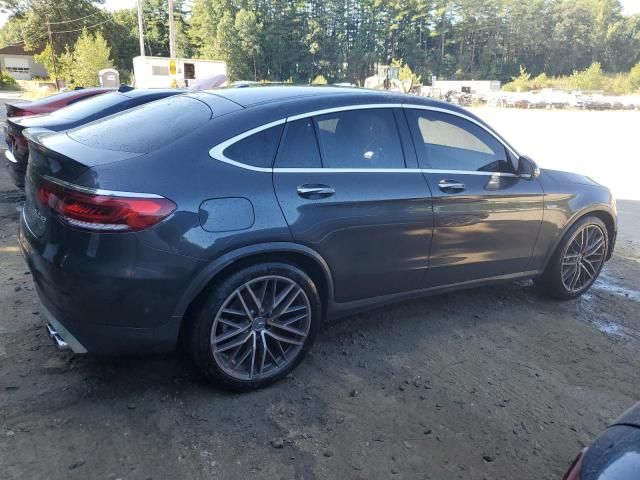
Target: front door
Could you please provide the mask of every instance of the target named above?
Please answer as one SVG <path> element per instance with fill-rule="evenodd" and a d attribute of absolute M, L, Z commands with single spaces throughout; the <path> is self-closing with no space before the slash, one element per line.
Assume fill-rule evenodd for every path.
<path fill-rule="evenodd" d="M 479 123 L 461 116 L 433 110 L 408 108 L 405 110 L 416 146 L 419 162 L 433 194 L 434 232 L 430 255 L 430 268 L 425 285 L 429 287 L 453 284 L 522 272 L 528 269 L 543 215 L 543 191 L 538 181 L 520 178 L 515 171 L 516 155 Z"/>
<path fill-rule="evenodd" d="M 415 153 L 403 151 L 396 119 L 404 121 L 398 108 L 340 110 L 318 116 L 303 118 L 287 123 L 274 166 L 274 183 L 278 199 L 295 240 L 317 251 L 328 263 L 333 276 L 336 302 L 346 302 L 393 293 L 419 289 L 424 281 L 432 232 L 432 209 L 429 188 L 417 165 Z"/>

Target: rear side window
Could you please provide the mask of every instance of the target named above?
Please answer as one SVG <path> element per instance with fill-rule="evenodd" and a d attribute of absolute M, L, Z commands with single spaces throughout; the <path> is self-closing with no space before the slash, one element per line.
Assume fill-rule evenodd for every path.
<path fill-rule="evenodd" d="M 405 163 L 402 148 L 394 115 L 392 109 L 362 109 L 333 113 L 315 117 L 316 124 L 324 168 L 345 168 L 372 169 L 405 168 Z"/>
<path fill-rule="evenodd" d="M 287 124 L 279 148 L 275 166 L 278 168 L 322 168 L 321 161 L 312 118 L 307 118 L 296 121 Z"/>
<path fill-rule="evenodd" d="M 175 96 L 142 105 L 112 116 L 104 118 L 72 130 L 67 134 L 75 140 L 92 147 L 137 153 L 148 153 L 167 145 L 181 137 L 193 132 L 211 118 L 212 113 L 210 108 L 202 102 L 185 96 Z M 77 104 L 78 106 L 93 100 L 93 98 Z M 95 98 L 97 99 L 111 94 L 106 94 Z"/>
<path fill-rule="evenodd" d="M 258 132 L 234 143 L 228 147 L 223 152 L 224 156 L 232 160 L 243 164 L 257 167 L 270 168 L 272 167 L 275 155 L 283 128 L 283 125 L 278 125 Z"/>
<path fill-rule="evenodd" d="M 416 145 L 421 164 L 425 168 L 449 170 L 497 172 L 508 173 L 513 173 L 513 167 L 507 156 L 505 147 L 494 137 L 481 127 L 463 118 L 453 115 L 432 111 L 408 109 L 409 121 L 416 141 Z"/>

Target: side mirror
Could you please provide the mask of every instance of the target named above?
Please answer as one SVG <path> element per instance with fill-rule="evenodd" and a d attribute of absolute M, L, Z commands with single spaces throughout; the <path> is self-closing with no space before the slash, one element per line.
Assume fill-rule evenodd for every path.
<path fill-rule="evenodd" d="M 522 178 L 528 180 L 532 180 L 536 178 L 540 175 L 540 170 L 536 162 L 530 158 L 526 156 L 520 156 L 518 160 L 518 175 Z"/>

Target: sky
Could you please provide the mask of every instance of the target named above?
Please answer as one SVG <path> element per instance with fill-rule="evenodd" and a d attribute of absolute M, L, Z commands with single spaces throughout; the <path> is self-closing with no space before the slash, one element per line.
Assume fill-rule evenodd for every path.
<path fill-rule="evenodd" d="M 621 3 L 623 4 L 624 12 L 627 14 L 631 14 L 640 13 L 640 0 L 622 0 Z"/>
<path fill-rule="evenodd" d="M 105 7 L 110 10 L 116 10 L 126 8 L 130 8 L 136 6 L 136 0 L 106 0 Z M 625 14 L 631 14 L 640 13 L 640 0 L 621 0 L 624 10 Z"/>
<path fill-rule="evenodd" d="M 112 11 L 127 8 L 131 8 L 137 6 L 137 0 L 105 0 L 105 8 Z M 621 0 L 624 10 L 624 14 L 631 14 L 640 13 L 640 0 Z M 6 15 L 0 13 L 0 25 L 4 24 L 7 20 Z"/>

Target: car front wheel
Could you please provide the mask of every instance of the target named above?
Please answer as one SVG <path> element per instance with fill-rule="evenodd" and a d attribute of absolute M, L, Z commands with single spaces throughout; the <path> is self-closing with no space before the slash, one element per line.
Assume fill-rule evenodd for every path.
<path fill-rule="evenodd" d="M 192 330 L 191 349 L 196 363 L 208 379 L 220 386 L 234 390 L 248 390 L 261 387 L 280 379 L 289 373 L 302 359 L 312 344 L 319 326 L 321 311 L 319 295 L 313 281 L 301 270 L 294 266 L 283 263 L 265 263 L 252 266 L 238 271 L 212 287 L 195 320 Z"/>
<path fill-rule="evenodd" d="M 569 299 L 577 297 L 586 292 L 593 284 L 600 273 L 605 261 L 609 243 L 607 228 L 602 220 L 594 216 L 588 216 L 576 222 L 565 235 L 548 264 L 543 275 L 536 282 L 543 292 L 555 298 L 562 299 Z"/>

